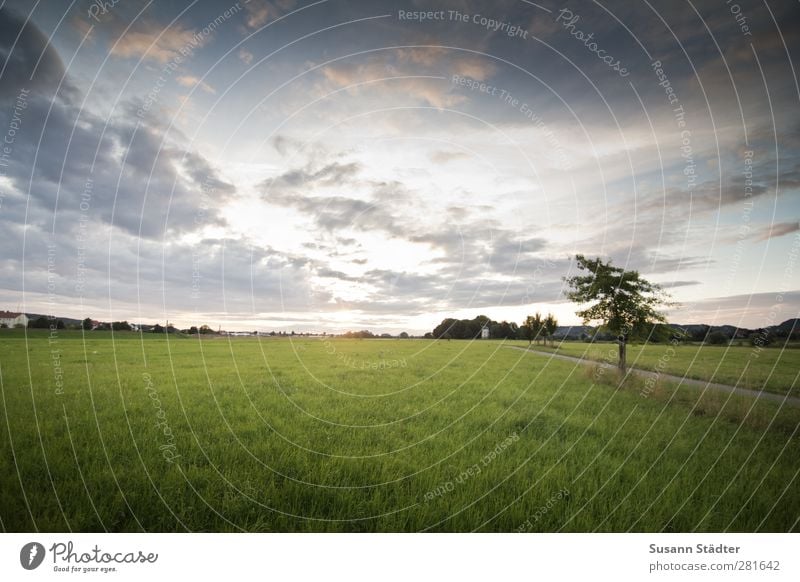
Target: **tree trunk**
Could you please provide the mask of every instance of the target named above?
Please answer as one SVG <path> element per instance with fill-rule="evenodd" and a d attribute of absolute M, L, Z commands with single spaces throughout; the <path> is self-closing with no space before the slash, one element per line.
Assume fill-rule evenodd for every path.
<path fill-rule="evenodd" d="M 619 347 L 619 360 L 618 367 L 621 372 L 625 374 L 626 368 L 626 339 L 624 335 L 620 335 L 618 339 Z"/>

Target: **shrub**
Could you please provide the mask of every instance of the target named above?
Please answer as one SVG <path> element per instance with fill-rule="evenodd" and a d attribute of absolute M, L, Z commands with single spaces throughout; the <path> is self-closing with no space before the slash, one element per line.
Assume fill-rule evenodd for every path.
<path fill-rule="evenodd" d="M 709 334 L 706 338 L 706 343 L 712 345 L 724 345 L 729 343 L 729 339 L 727 335 L 720 331 L 714 331 Z"/>
<path fill-rule="evenodd" d="M 756 332 L 751 333 L 748 337 L 749 342 L 753 346 L 764 346 L 768 345 L 773 342 L 774 337 L 769 332 L 761 330 Z"/>

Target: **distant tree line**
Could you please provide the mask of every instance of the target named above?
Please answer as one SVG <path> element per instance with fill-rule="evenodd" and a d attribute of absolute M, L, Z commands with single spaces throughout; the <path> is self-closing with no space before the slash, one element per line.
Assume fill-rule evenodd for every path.
<path fill-rule="evenodd" d="M 62 320 L 50 317 L 41 316 L 36 319 L 29 322 L 28 325 L 29 328 L 38 329 L 51 329 L 51 327 L 55 329 L 64 329 L 65 325 Z"/>
<path fill-rule="evenodd" d="M 342 337 L 349 338 L 368 339 L 378 337 L 368 330 L 361 330 L 359 331 L 349 331 L 342 334 Z"/>
<path fill-rule="evenodd" d="M 407 339 L 411 336 L 406 332 L 402 332 L 397 336 L 387 333 L 383 333 L 378 335 L 368 330 L 362 330 L 358 331 L 348 331 L 339 336 L 345 338 L 365 339 L 380 338 L 387 339 L 396 337 L 400 339 Z"/>
<path fill-rule="evenodd" d="M 432 337 L 436 339 L 475 339 L 481 337 L 481 331 L 485 325 L 493 323 L 487 316 L 480 315 L 471 320 L 463 319 L 445 318 L 439 325 L 435 327 L 432 333 Z"/>
<path fill-rule="evenodd" d="M 209 326 L 204 324 L 199 327 L 195 326 L 191 326 L 187 331 L 190 335 L 205 335 L 217 333 Z"/>
<path fill-rule="evenodd" d="M 521 326 L 514 322 L 503 321 L 497 322 L 484 315 L 480 315 L 472 319 L 462 319 L 446 318 L 430 333 L 425 336 L 435 339 L 476 339 L 482 337 L 482 329 L 487 328 L 490 339 L 519 339 L 526 340 L 530 343 L 537 341 L 545 342 L 552 337 L 559 325 L 556 319 L 551 313 L 544 317 L 538 312 L 534 315 L 527 317 Z"/>

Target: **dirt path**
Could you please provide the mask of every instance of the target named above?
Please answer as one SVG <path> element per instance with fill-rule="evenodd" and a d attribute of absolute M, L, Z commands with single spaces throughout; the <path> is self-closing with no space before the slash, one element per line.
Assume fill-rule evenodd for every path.
<path fill-rule="evenodd" d="M 709 389 L 717 391 L 742 395 L 800 407 L 800 398 L 767 392 L 761 392 L 729 385 L 716 383 L 673 375 L 649 371 L 636 368 L 629 368 L 629 372 L 645 377 L 659 377 L 679 384 Z M 617 367 L 606 362 L 546 352 L 514 346 L 505 347 L 534 354 L 544 357 L 577 363 L 585 363 L 598 364 L 610 369 Z"/>

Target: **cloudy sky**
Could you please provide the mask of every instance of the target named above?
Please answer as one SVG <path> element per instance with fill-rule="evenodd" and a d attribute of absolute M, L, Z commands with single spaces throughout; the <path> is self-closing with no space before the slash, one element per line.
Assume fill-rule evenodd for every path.
<path fill-rule="evenodd" d="M 283 0 L 164 2 L 62 2 L 6 1 L 0 9 L 0 305 L 0 309 L 149 322 L 207 323 L 233 329 L 428 331 L 445 316 L 485 315 L 519 322 L 536 309 L 555 312 L 562 323 L 577 323 L 574 306 L 565 301 L 562 277 L 574 273 L 576 252 L 605 257 L 666 286 L 681 305 L 670 320 L 760 326 L 798 316 L 800 308 L 800 88 L 800 7 L 795 0 L 588 2 Z"/>

